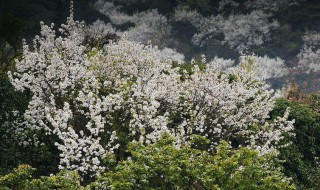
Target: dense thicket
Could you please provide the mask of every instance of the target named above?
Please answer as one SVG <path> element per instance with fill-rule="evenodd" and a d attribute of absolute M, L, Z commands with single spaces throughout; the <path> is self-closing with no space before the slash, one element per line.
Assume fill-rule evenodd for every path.
<path fill-rule="evenodd" d="M 238 65 L 234 60 L 215 57 L 209 62 L 203 54 L 198 61 L 185 62 L 183 55 L 170 48 L 152 46 L 146 39 L 150 37 L 153 42 L 161 43 L 171 29 L 166 16 L 155 10 L 135 13 L 128 15 L 118 7 L 123 1 L 111 3 L 99 1 L 101 10 L 108 10 L 115 14 L 110 16 L 111 25 L 99 20 L 91 25 L 74 19 L 73 4 L 67 22 L 60 26 L 40 24 L 40 35 L 35 36 L 32 45 L 23 40 L 22 50 L 17 42 L 21 37 L 20 33 L 23 29 L 22 21 L 9 16 L 3 16 L 0 25 L 7 26 L 13 25 L 14 34 L 6 33 L 1 38 L 3 64 L 0 81 L 0 137 L 2 141 L 0 148 L 0 188 L 9 189 L 296 189 L 316 189 L 319 183 L 319 167 L 318 162 L 320 143 L 317 137 L 320 135 L 318 94 L 309 95 L 300 93 L 294 85 L 275 93 L 265 80 L 285 76 L 289 71 L 282 59 L 255 55 L 240 55 Z M 258 45 L 278 23 L 272 21 L 268 23 L 270 28 L 235 36 L 227 31 L 213 31 L 196 23 L 201 19 L 206 25 L 213 17 L 223 26 L 245 19 L 257 19 L 258 23 L 269 17 L 265 12 L 256 11 L 266 0 L 254 5 L 249 2 L 237 5 L 234 1 L 223 1 L 222 8 L 244 6 L 250 13 L 238 16 L 229 11 L 221 13 L 229 16 L 225 21 L 219 20 L 220 16 L 209 14 L 205 8 L 215 5 L 208 1 L 176 1 L 181 7 L 175 10 L 177 20 L 190 22 L 201 30 L 196 36 L 200 43 L 205 35 L 210 38 L 222 32 L 225 38 L 218 41 L 238 50 Z M 317 59 L 317 37 L 318 33 L 310 33 L 304 36 L 305 48 L 300 52 L 301 63 L 306 64 Z M 120 26 L 128 21 L 135 25 L 125 33 L 112 25 L 117 22 Z M 278 5 L 266 3 L 263 11 L 277 11 L 283 1 L 277 1 Z M 155 21 L 165 28 L 157 30 L 151 27 Z M 313 61 L 308 72 L 318 69 Z M 243 26 L 256 27 L 245 22 L 241 22 Z M 141 12 L 148 1 L 142 1 Z M 187 5 L 200 11 L 185 9 Z M 146 28 L 146 34 L 139 31 Z M 129 1 L 134 5 L 139 1 Z"/>

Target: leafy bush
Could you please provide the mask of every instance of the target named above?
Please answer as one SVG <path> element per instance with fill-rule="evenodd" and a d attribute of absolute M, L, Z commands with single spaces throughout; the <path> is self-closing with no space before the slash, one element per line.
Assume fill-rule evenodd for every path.
<path fill-rule="evenodd" d="M 37 179 L 33 179 L 33 174 L 35 169 L 28 165 L 21 165 L 11 173 L 0 177 L 0 188 L 4 190 L 10 189 L 29 190 L 43 190 L 47 189 L 72 190 L 79 190 L 84 189 L 80 184 L 80 176 L 76 172 L 72 171 L 71 172 L 67 171 L 60 171 L 57 175 L 53 175 L 49 177 L 44 176 Z"/>
<path fill-rule="evenodd" d="M 274 167 L 274 159 L 271 155 L 259 156 L 257 151 L 247 148 L 241 148 L 237 150 L 230 149 L 228 143 L 222 141 L 217 148 L 217 152 L 211 153 L 195 149 L 188 146 L 178 149 L 174 144 L 174 140 L 167 135 L 153 145 L 147 145 L 131 143 L 128 149 L 131 155 L 127 160 L 122 161 L 114 168 L 100 176 L 97 181 L 89 186 L 94 189 L 257 189 L 261 190 L 266 189 L 282 189 L 295 189 L 295 186 L 289 182 L 278 167 Z"/>

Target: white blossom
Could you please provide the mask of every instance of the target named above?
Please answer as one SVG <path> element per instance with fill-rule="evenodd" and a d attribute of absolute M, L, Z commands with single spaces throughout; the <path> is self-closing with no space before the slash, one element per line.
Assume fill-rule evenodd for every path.
<path fill-rule="evenodd" d="M 51 27 L 41 24 L 41 36 L 36 36 L 34 40 L 34 46 L 31 50 L 25 43 L 23 47 L 23 56 L 21 60 L 16 62 L 17 72 L 9 73 L 12 84 L 19 90 L 29 89 L 32 94 L 32 99 L 29 104 L 28 108 L 24 114 L 24 121 L 19 125 L 26 129 L 37 130 L 46 130 L 48 134 L 55 135 L 61 140 L 55 144 L 61 152 L 60 157 L 60 168 L 75 169 L 79 169 L 81 172 L 95 175 L 104 168 L 94 164 L 91 158 L 96 157 L 102 158 L 104 154 L 111 149 L 107 146 L 101 145 L 99 136 L 106 122 L 106 117 L 102 116 L 101 99 L 95 95 L 98 89 L 98 81 L 91 69 L 91 64 L 90 59 L 85 52 L 86 47 L 82 45 L 83 39 L 84 23 L 73 20 L 72 7 L 71 8 L 71 15 L 67 20 L 67 24 L 63 25 L 59 30 L 63 35 L 57 36 L 52 24 Z M 81 131 L 87 131 L 82 134 Z"/>
<path fill-rule="evenodd" d="M 304 46 L 300 51 L 300 52 L 297 57 L 299 58 L 298 66 L 301 68 L 305 69 L 308 74 L 311 70 L 312 71 L 316 72 L 320 70 L 320 63 L 319 65 L 320 57 L 320 51 L 319 47 L 320 43 L 320 34 L 316 32 L 307 32 L 303 37 L 304 42 Z"/>

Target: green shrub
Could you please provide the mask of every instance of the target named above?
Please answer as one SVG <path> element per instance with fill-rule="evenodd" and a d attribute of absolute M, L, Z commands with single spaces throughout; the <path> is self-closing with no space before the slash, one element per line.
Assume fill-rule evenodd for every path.
<path fill-rule="evenodd" d="M 320 155 L 320 114 L 316 111 L 312 109 L 309 105 L 297 102 L 291 102 L 284 99 L 280 99 L 276 101 L 276 107 L 271 114 L 272 117 L 280 116 L 283 114 L 287 107 L 291 108 L 289 120 L 295 119 L 294 129 L 295 137 L 286 139 L 292 141 L 292 143 L 290 146 L 282 148 L 280 151 L 280 158 L 286 161 L 284 164 L 285 172 L 288 176 L 292 176 L 294 180 L 297 184 L 300 189 L 304 189 L 309 188 L 317 189 L 319 181 L 319 173 L 318 168 L 317 159 Z"/>
<path fill-rule="evenodd" d="M 80 185 L 80 176 L 76 172 L 62 171 L 57 174 L 58 175 L 53 175 L 49 177 L 44 176 L 37 179 L 33 179 L 33 176 L 35 169 L 28 165 L 21 165 L 11 173 L 0 177 L 0 189 L 4 189 L 34 190 L 46 190 L 50 189 L 69 190 L 80 190 L 85 188 Z"/>
<path fill-rule="evenodd" d="M 238 150 L 231 150 L 227 142 L 221 142 L 215 153 L 209 153 L 205 151 L 194 149 L 188 146 L 178 149 L 171 138 L 166 136 L 166 137 L 154 144 L 155 145 L 130 144 L 128 149 L 131 154 L 130 158 L 121 162 L 114 168 L 100 176 L 97 181 L 89 185 L 93 189 L 187 189 L 257 189 L 261 190 L 266 189 L 295 189 L 295 186 L 289 183 L 278 167 L 275 167 L 274 157 L 270 155 L 263 156 L 259 156 L 257 152 L 248 148 L 241 148 Z"/>

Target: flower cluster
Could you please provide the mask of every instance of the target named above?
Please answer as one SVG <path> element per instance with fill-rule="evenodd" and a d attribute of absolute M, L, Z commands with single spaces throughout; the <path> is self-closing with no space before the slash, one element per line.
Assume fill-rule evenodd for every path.
<path fill-rule="evenodd" d="M 29 90 L 32 94 L 32 99 L 29 103 L 28 108 L 24 114 L 24 122 L 17 126 L 17 131 L 40 130 L 45 130 L 47 134 L 56 135 L 59 140 L 55 144 L 61 152 L 60 157 L 60 168 L 75 169 L 85 173 L 97 173 L 104 169 L 99 165 L 99 161 L 105 153 L 113 149 L 105 145 L 100 144 L 101 134 L 104 130 L 106 119 L 102 114 L 101 98 L 96 95 L 99 89 L 97 78 L 91 68 L 91 58 L 85 53 L 86 47 L 81 45 L 84 40 L 84 23 L 74 21 L 72 13 L 67 20 L 67 24 L 62 26 L 59 30 L 61 35 L 57 36 L 53 26 L 49 27 L 41 23 L 41 36 L 36 36 L 34 40 L 34 45 L 32 51 L 25 43 L 23 47 L 23 58 L 16 62 L 17 72 L 9 73 L 12 84 L 19 90 Z M 108 143 L 111 144 L 115 135 L 111 133 Z"/>

